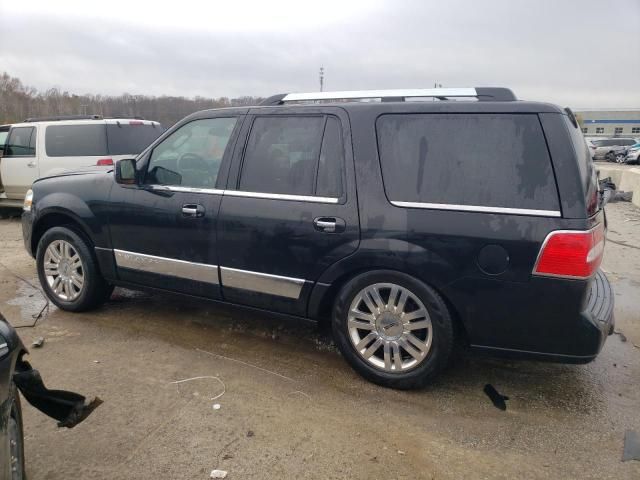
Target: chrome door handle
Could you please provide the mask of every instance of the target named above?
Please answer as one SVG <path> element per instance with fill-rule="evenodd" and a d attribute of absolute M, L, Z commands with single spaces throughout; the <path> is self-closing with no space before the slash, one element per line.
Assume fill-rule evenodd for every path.
<path fill-rule="evenodd" d="M 28 163 L 27 162 L 27 166 L 31 168 L 35 168 L 37 166 L 36 162 L 32 161 Z"/>
<path fill-rule="evenodd" d="M 318 217 L 313 220 L 314 228 L 318 231 L 328 233 L 339 233 L 344 231 L 346 227 L 345 221 L 343 219 L 334 217 Z"/>
<path fill-rule="evenodd" d="M 183 216 L 195 218 L 199 218 L 204 216 L 205 210 L 203 206 L 198 204 L 185 204 L 182 208 L 182 212 Z"/>

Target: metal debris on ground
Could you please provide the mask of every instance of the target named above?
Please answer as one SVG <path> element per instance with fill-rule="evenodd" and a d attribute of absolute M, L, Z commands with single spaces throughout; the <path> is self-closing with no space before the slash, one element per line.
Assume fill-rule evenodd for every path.
<path fill-rule="evenodd" d="M 494 406 L 502 411 L 506 411 L 507 408 L 505 400 L 509 400 L 509 397 L 501 394 L 490 384 L 486 384 L 483 390 L 486 395 L 490 398 Z"/>
<path fill-rule="evenodd" d="M 44 337 L 40 337 L 38 338 L 32 342 L 32 347 L 37 348 L 38 348 L 42 347 L 45 341 Z"/>
<path fill-rule="evenodd" d="M 226 478 L 228 472 L 223 470 L 221 470 L 215 469 L 211 471 L 210 478 L 217 479 L 222 479 Z"/>
<path fill-rule="evenodd" d="M 625 430 L 624 445 L 622 460 L 623 462 L 633 460 L 640 461 L 640 434 L 633 430 Z"/>

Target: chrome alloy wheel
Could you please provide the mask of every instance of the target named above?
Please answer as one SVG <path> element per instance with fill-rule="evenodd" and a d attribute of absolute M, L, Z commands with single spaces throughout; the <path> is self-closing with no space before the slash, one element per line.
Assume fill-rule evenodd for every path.
<path fill-rule="evenodd" d="M 69 242 L 62 240 L 55 240 L 47 247 L 44 257 L 44 273 L 46 277 L 48 285 L 57 297 L 65 301 L 73 301 L 81 294 L 85 281 L 83 264 L 78 252 Z"/>
<path fill-rule="evenodd" d="M 349 337 L 358 354 L 371 365 L 388 373 L 398 373 L 412 369 L 424 361 L 431 347 L 433 334 L 431 319 L 427 310 L 421 300 L 409 290 L 399 285 L 391 283 L 376 283 L 365 288 L 356 295 L 350 306 L 348 316 L 348 327 Z"/>

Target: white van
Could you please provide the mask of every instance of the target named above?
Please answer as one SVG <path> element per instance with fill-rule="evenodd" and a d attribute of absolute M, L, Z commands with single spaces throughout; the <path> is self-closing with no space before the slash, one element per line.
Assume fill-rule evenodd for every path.
<path fill-rule="evenodd" d="M 164 130 L 158 122 L 132 118 L 103 118 L 99 116 L 76 116 L 30 119 L 22 123 L 12 124 L 7 137 L 0 161 L 0 206 L 21 207 L 26 193 L 36 179 L 69 170 L 90 166 L 110 166 L 119 159 L 132 157 L 137 155 L 160 135 Z"/>

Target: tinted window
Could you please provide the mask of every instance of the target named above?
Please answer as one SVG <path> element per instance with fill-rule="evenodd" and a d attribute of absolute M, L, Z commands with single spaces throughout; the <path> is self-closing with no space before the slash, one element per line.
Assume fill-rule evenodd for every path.
<path fill-rule="evenodd" d="M 170 135 L 154 148 L 149 163 L 146 183 L 181 186 L 200 188 L 215 188 L 218 172 L 236 122 L 237 118 L 218 118 L 197 120 L 184 125 Z"/>
<path fill-rule="evenodd" d="M 11 129 L 8 136 L 4 151 L 4 156 L 8 157 L 11 156 L 35 156 L 35 127 L 17 127 Z"/>
<path fill-rule="evenodd" d="M 316 195 L 327 197 L 340 197 L 342 193 L 342 179 L 344 159 L 344 148 L 340 128 L 340 123 L 336 117 L 327 117 L 327 121 L 324 134 L 320 156 L 316 184 Z"/>
<path fill-rule="evenodd" d="M 52 157 L 97 156 L 104 156 L 108 155 L 106 141 L 105 125 L 101 122 L 100 124 L 80 125 L 51 125 L 46 127 L 45 138 L 45 147 L 47 156 Z"/>
<path fill-rule="evenodd" d="M 107 124 L 107 147 L 110 155 L 136 155 L 141 152 L 157 138 L 159 137 L 163 130 L 160 125 L 146 125 L 135 121 L 133 122 L 122 122 L 119 124 Z"/>
<path fill-rule="evenodd" d="M 285 117 L 273 116 L 256 118 L 252 127 L 245 154 L 239 188 L 244 191 L 284 194 L 310 195 L 314 193 L 315 181 L 322 138 L 325 121 L 325 117 Z"/>
<path fill-rule="evenodd" d="M 384 115 L 377 121 L 377 130 L 385 190 L 390 200 L 428 203 L 550 210 L 558 210 L 558 202 L 553 172 L 539 120 L 536 115 L 476 114 L 418 114 L 414 115 Z"/>

